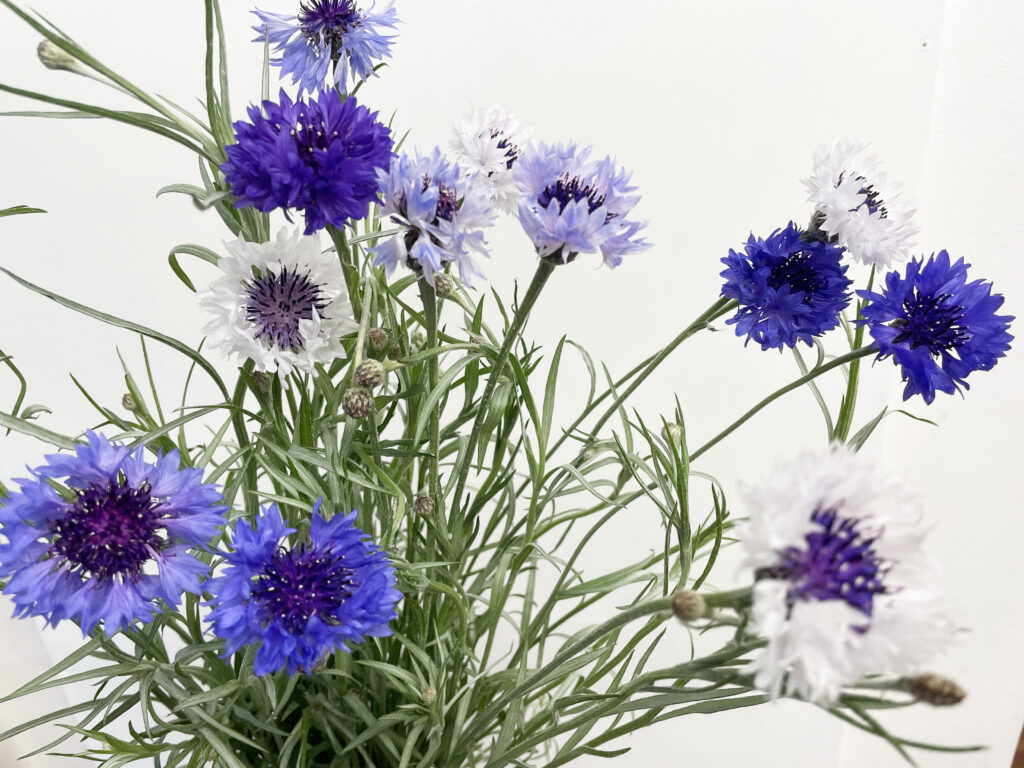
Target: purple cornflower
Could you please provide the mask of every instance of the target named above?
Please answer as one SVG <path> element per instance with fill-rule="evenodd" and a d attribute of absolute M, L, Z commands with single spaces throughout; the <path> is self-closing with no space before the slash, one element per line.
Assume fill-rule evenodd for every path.
<path fill-rule="evenodd" d="M 472 261 L 472 251 L 486 256 L 488 252 L 482 229 L 492 223 L 496 214 L 488 191 L 476 176 L 464 177 L 457 165 L 448 161 L 438 147 L 431 154 L 410 156 L 405 154 L 393 161 L 388 172 L 379 171 L 379 186 L 384 199 L 380 215 L 382 221 L 389 216 L 402 230 L 373 248 L 375 265 L 384 265 L 390 274 L 400 263 L 423 275 L 433 285 L 434 276 L 450 263 L 456 263 L 462 279 L 468 284 L 476 277 L 483 277 Z"/>
<path fill-rule="evenodd" d="M 599 161 L 590 160 L 591 147 L 580 149 L 573 143 L 549 145 L 541 143 L 536 150 L 519 157 L 512 170 L 521 195 L 516 214 L 540 257 L 567 264 L 580 253 L 601 252 L 605 265 L 614 268 L 621 263 L 623 255 L 648 248 L 650 244 L 636 235 L 647 224 L 626 218 L 639 199 L 629 182 L 631 175 L 618 168 L 611 156 Z"/>
<path fill-rule="evenodd" d="M 305 234 L 309 235 L 331 224 L 340 228 L 350 221 L 365 218 L 371 203 L 377 199 L 377 170 L 388 168 L 392 155 L 392 141 L 389 129 L 376 120 L 376 115 L 350 97 L 343 100 L 335 91 L 325 91 L 315 98 L 293 101 L 282 90 L 279 104 L 269 101 L 248 109 L 250 122 L 239 121 L 234 124 L 237 142 L 225 148 L 228 160 L 220 167 L 237 198 L 236 207 L 252 206 L 265 213 L 280 208 L 289 220 L 289 208 L 303 211 L 305 215 Z"/>
<path fill-rule="evenodd" d="M 313 92 L 325 87 L 337 86 L 345 90 L 349 79 L 357 83 L 374 75 L 374 63 L 391 56 L 392 42 L 395 36 L 381 33 L 383 28 L 395 28 L 399 20 L 390 0 L 378 12 L 374 2 L 364 11 L 352 0 L 306 0 L 300 3 L 298 15 L 275 14 L 258 10 L 252 11 L 263 23 L 253 28 L 259 35 L 253 42 L 268 42 L 278 56 L 270 59 L 270 63 L 280 68 L 282 77 L 289 74 L 302 91 Z"/>
<path fill-rule="evenodd" d="M 1007 332 L 1012 316 L 995 314 L 1005 301 L 1002 295 L 992 293 L 992 283 L 981 280 L 967 281 L 968 266 L 962 258 L 951 264 L 948 253 L 944 250 L 928 259 L 915 259 L 907 264 L 905 277 L 894 271 L 887 275 L 882 293 L 858 291 L 859 295 L 870 302 L 862 311 L 863 319 L 880 351 L 877 360 L 891 356 L 901 368 L 906 385 L 903 396 L 905 400 L 919 393 L 929 405 L 939 390 L 950 394 L 969 387 L 965 380 L 972 371 L 991 369 L 1009 348 L 1012 336 Z"/>
<path fill-rule="evenodd" d="M 720 275 L 726 279 L 721 295 L 738 301 L 737 313 L 726 322 L 736 325 L 736 334 L 759 343 L 763 349 L 793 347 L 799 340 L 812 345 L 812 339 L 837 326 L 840 313 L 850 302 L 849 287 L 852 281 L 846 277 L 847 266 L 841 263 L 843 248 L 818 240 L 808 243 L 795 223 L 790 222 L 785 229 L 774 231 L 766 240 L 750 235 L 742 254 L 732 249 L 722 261 L 727 267 Z"/>
<path fill-rule="evenodd" d="M 300 670 L 309 672 L 330 653 L 349 650 L 348 645 L 362 642 L 365 637 L 384 637 L 392 634 L 388 625 L 396 616 L 395 605 L 402 596 L 395 588 L 394 570 L 386 554 L 353 525 L 357 513 L 324 519 L 318 502 L 314 505 L 309 540 L 287 542 L 296 529 L 287 527 L 275 503 L 269 506 L 257 520 L 254 528 L 248 521 L 237 520 L 231 535 L 232 552 L 225 554 L 228 566 L 205 586 L 212 595 L 210 619 L 214 635 L 226 640 L 225 654 L 232 654 L 249 645 L 258 645 L 253 662 L 256 675 L 270 674 L 284 667 L 290 675 Z"/>
<path fill-rule="evenodd" d="M 130 626 L 134 620 L 149 621 L 163 602 L 172 607 L 178 606 L 183 592 L 200 593 L 200 579 L 208 573 L 208 566 L 189 552 L 194 549 L 204 549 L 224 522 L 220 491 L 215 485 L 202 483 L 202 470 L 180 467 L 177 450 L 147 462 L 142 447 L 130 451 L 93 432 L 87 432 L 88 445 L 79 445 L 73 455 L 49 455 L 44 466 L 33 469 L 31 478 L 18 480 L 20 488 L 4 500 L 0 513 L 0 532 L 7 541 L 0 544 L 0 578 L 10 578 L 3 591 L 12 597 L 19 615 L 39 615 L 55 626 L 62 619 L 75 620 L 87 635 L 102 619 L 107 635 Z M 59 491 L 51 481 L 61 481 L 66 488 Z"/>

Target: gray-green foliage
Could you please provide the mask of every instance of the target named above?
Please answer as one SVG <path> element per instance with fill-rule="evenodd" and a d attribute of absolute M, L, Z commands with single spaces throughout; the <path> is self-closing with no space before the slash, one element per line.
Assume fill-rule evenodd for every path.
<path fill-rule="evenodd" d="M 825 363 L 823 355 L 792 384 L 769 397 L 708 444 L 689 452 L 684 429 L 677 438 L 629 410 L 630 393 L 680 344 L 732 308 L 722 298 L 661 349 L 619 379 L 599 370 L 587 352 L 565 337 L 551 350 L 540 350 L 518 335 L 544 280 L 515 307 L 459 292 L 441 301 L 411 276 L 392 281 L 368 263 L 365 250 L 382 234 L 373 216 L 359 233 L 330 230 L 362 330 L 345 341 L 347 357 L 288 382 L 258 377 L 249 363 L 228 383 L 198 348 L 7 274 L 21 285 L 91 319 L 139 334 L 146 371 L 139 379 L 125 366 L 125 383 L 135 407 L 127 414 L 81 388 L 106 426 L 153 451 L 179 449 L 185 465 L 204 468 L 209 479 L 222 483 L 234 516 L 253 516 L 259 504 L 275 500 L 294 522 L 320 497 L 329 513 L 359 509 L 358 524 L 386 549 L 395 562 L 403 597 L 393 635 L 332 656 L 316 674 L 253 676 L 252 651 L 221 659 L 222 644 L 205 632 L 201 600 L 187 595 L 183 609 L 111 639 L 98 631 L 80 650 L 10 695 L 7 700 L 71 682 L 94 682 L 95 697 L 0 734 L 0 740 L 47 722 L 65 723 L 65 733 L 38 751 L 86 756 L 109 768 L 138 762 L 163 768 L 286 766 L 441 768 L 561 765 L 579 757 L 621 755 L 619 737 L 670 718 L 758 705 L 767 700 L 744 671 L 745 657 L 764 642 L 746 632 L 744 594 L 708 596 L 722 644 L 708 656 L 689 658 L 689 648 L 661 669 L 652 660 L 672 618 L 671 595 L 681 588 L 702 588 L 730 535 L 734 517 L 718 482 L 690 467 L 702 453 L 774 399 L 834 368 L 848 366 L 850 387 L 835 422 L 816 389 L 831 439 L 846 439 L 851 429 L 861 337 L 852 338 L 850 355 Z M 215 210 L 231 232 L 257 242 L 268 238 L 268 216 L 251 209 L 235 209 L 218 167 L 232 138 L 223 34 L 217 1 L 206 0 L 206 113 L 198 117 L 153 96 L 109 69 L 48 22 L 0 0 L 23 21 L 142 105 L 140 113 L 112 110 L 0 85 L 0 89 L 64 109 L 19 115 L 114 119 L 164 136 L 196 152 L 200 184 L 173 184 L 160 191 L 188 194 L 200 208 Z M 597 577 L 578 568 L 583 549 L 622 510 L 643 499 L 660 512 L 665 534 L 652 555 Z M 400 362 L 367 419 L 349 419 L 339 407 L 357 359 L 390 355 Z M 926 747 L 890 736 L 871 712 L 908 703 L 879 684 L 845 696 L 833 711 L 848 722 L 904 746 Z M 150 374 L 147 339 L 181 354 L 191 367 L 180 399 L 169 409 Z M 559 366 L 567 356 L 579 357 L 589 374 L 589 395 L 568 427 L 555 424 Z M 75 441 L 36 424 L 39 406 L 22 407 L 27 385 L 9 357 L 0 357 L 21 383 L 19 397 L 0 424 L 65 449 Z M 216 262 L 215 252 L 185 243 L 170 249 L 170 268 L 191 291 L 196 289 L 180 256 Z M 193 375 L 210 377 L 220 400 L 194 403 L 187 390 Z M 389 341 L 374 353 L 363 337 L 371 326 L 385 329 Z M 884 415 L 884 411 L 853 436 L 858 448 Z M 574 622 L 596 615 L 612 618 L 571 633 Z M 426 493 L 434 509 L 421 515 L 413 502 Z M 0 215 L 31 212 L 23 206 Z"/>

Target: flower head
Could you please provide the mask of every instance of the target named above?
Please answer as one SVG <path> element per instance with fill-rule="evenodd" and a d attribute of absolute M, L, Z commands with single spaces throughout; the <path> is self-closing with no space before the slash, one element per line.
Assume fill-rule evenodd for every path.
<path fill-rule="evenodd" d="M 488 255 L 487 246 L 482 229 L 493 222 L 495 215 L 489 194 L 476 176 L 464 177 L 458 166 L 448 161 L 437 147 L 430 155 L 403 155 L 393 161 L 388 172 L 379 171 L 379 184 L 384 200 L 380 215 L 382 220 L 388 215 L 402 230 L 373 248 L 376 264 L 385 266 L 389 273 L 400 263 L 421 274 L 433 285 L 435 275 L 448 263 L 457 263 L 462 280 L 470 285 L 473 276 L 482 276 L 472 260 L 472 252 Z"/>
<path fill-rule="evenodd" d="M 515 208 L 520 195 L 512 173 L 516 160 L 527 150 L 531 131 L 527 128 L 522 128 L 514 115 L 505 112 L 498 107 L 480 109 L 466 115 L 453 126 L 450 148 L 455 159 L 467 175 L 478 175 L 488 188 L 497 206 L 510 214 Z"/>
<path fill-rule="evenodd" d="M 813 175 L 803 181 L 808 191 L 808 199 L 816 208 L 813 224 L 824 237 L 845 247 L 855 260 L 887 269 L 892 263 L 905 260 L 918 230 L 912 221 L 912 211 L 905 209 L 894 185 L 886 180 L 885 174 L 879 170 L 877 159 L 868 153 L 866 144 L 837 143 L 834 147 L 820 147 L 815 154 Z"/>
<path fill-rule="evenodd" d="M 355 84 L 374 75 L 374 63 L 391 56 L 393 35 L 383 34 L 383 28 L 396 28 L 398 17 L 390 0 L 378 11 L 372 1 L 369 8 L 361 9 L 354 0 L 303 0 L 296 16 L 271 13 L 258 10 L 252 12 L 263 22 L 253 28 L 259 35 L 253 42 L 268 42 L 278 56 L 269 62 L 280 68 L 282 76 L 289 75 L 302 91 L 313 92 L 322 88 L 338 86 L 344 90 L 350 80 Z"/>
<path fill-rule="evenodd" d="M 356 514 L 336 515 L 328 521 L 319 512 L 319 502 L 314 506 L 309 540 L 288 542 L 295 530 L 286 526 L 276 505 L 266 508 L 253 528 L 248 521 L 237 520 L 231 535 L 232 552 L 225 554 L 227 568 L 208 582 L 205 588 L 212 594 L 210 620 L 215 635 L 226 640 L 225 653 L 231 655 L 247 645 L 259 645 L 255 655 L 255 674 L 264 675 L 286 667 L 289 675 L 301 670 L 311 672 L 318 662 L 334 651 L 348 651 L 348 644 L 361 643 L 366 636 L 382 637 L 392 634 L 387 624 L 396 617 L 395 605 L 402 596 L 395 588 L 394 569 L 384 552 L 367 540 L 365 534 L 353 525 Z"/>
<path fill-rule="evenodd" d="M 726 279 L 721 295 L 737 300 L 738 312 L 726 322 L 736 325 L 736 334 L 761 344 L 762 349 L 792 347 L 799 341 L 812 344 L 812 339 L 837 326 L 840 314 L 850 301 L 848 290 L 851 282 L 846 276 L 847 266 L 841 264 L 842 248 L 822 241 L 807 241 L 792 221 L 784 230 L 776 230 L 766 239 L 750 236 L 742 254 L 733 250 L 721 261 L 728 267 L 720 275 Z"/>
<path fill-rule="evenodd" d="M 877 359 L 891 357 L 901 367 L 905 383 L 904 400 L 919 393 L 929 405 L 938 391 L 952 393 L 969 386 L 964 379 L 973 371 L 991 369 L 1006 352 L 1013 337 L 1007 332 L 1012 316 L 995 314 L 1004 302 L 1002 294 L 992 294 L 992 284 L 979 279 L 967 283 L 967 266 L 962 258 L 952 264 L 944 249 L 927 260 L 915 259 L 907 264 L 905 277 L 894 271 L 887 275 L 882 293 L 859 291 L 859 295 L 870 302 L 861 312 L 880 351 Z"/>
<path fill-rule="evenodd" d="M 172 607 L 178 606 L 183 592 L 197 593 L 209 568 L 189 551 L 204 548 L 217 535 L 225 507 L 218 504 L 222 497 L 217 486 L 202 483 L 202 470 L 182 467 L 176 450 L 148 462 L 141 447 L 131 451 L 93 432 L 87 432 L 88 444 L 77 446 L 74 454 L 47 455 L 45 465 L 32 470 L 32 478 L 17 480 L 20 489 L 11 493 L 0 508 L 0 532 L 6 541 L 0 544 L 0 578 L 10 578 L 3 591 L 12 597 L 19 615 L 43 616 L 52 626 L 65 619 L 75 620 L 87 635 L 102 619 L 107 635 L 130 626 L 134 620 L 148 621 L 160 608 L 160 600 Z M 51 481 L 61 481 L 67 490 L 59 493 Z"/>
<path fill-rule="evenodd" d="M 868 674 L 902 675 L 914 670 L 945 644 L 952 629 L 935 590 L 937 579 L 934 565 L 923 552 L 923 527 L 916 500 L 907 494 L 896 479 L 881 473 L 846 447 L 838 443 L 823 453 L 807 453 L 778 466 L 768 481 L 744 490 L 749 521 L 740 537 L 757 580 L 753 594 L 753 626 L 769 643 L 752 663 L 756 685 L 776 696 L 786 692 L 825 705 L 837 699 L 841 688 Z"/>
<path fill-rule="evenodd" d="M 328 363 L 345 355 L 339 338 L 357 329 L 342 270 L 334 253 L 322 253 L 319 236 L 303 236 L 297 229 L 291 234 L 283 227 L 276 239 L 267 243 L 252 243 L 241 239 L 224 244 L 229 254 L 217 263 L 223 273 L 201 297 L 201 305 L 214 315 L 205 328 L 213 346 L 222 348 L 226 354 L 253 360 L 260 371 L 277 372 L 286 378 L 294 369 L 311 373 L 316 363 Z"/>
<path fill-rule="evenodd" d="M 574 143 L 549 145 L 541 143 L 536 150 L 520 158 L 513 169 L 514 177 L 522 197 L 517 207 L 517 217 L 536 248 L 539 256 L 567 263 L 581 253 L 601 252 L 605 265 L 614 268 L 621 263 L 623 255 L 650 247 L 648 242 L 636 235 L 647 224 L 626 218 L 639 199 L 629 182 L 631 175 L 618 167 L 610 156 L 596 162 L 590 158 L 591 148 L 579 149 Z"/>
<path fill-rule="evenodd" d="M 253 206 L 264 213 L 281 208 L 290 222 L 289 209 L 304 211 L 306 225 L 305 234 L 311 234 L 329 224 L 341 228 L 349 221 L 365 218 L 371 203 L 377 200 L 377 170 L 388 167 L 392 156 L 392 141 L 389 129 L 376 120 L 376 115 L 350 97 L 343 100 L 338 93 L 327 90 L 314 99 L 293 101 L 282 90 L 279 104 L 269 101 L 248 109 L 250 122 L 239 121 L 234 124 L 237 142 L 225 148 L 228 160 L 220 167 L 237 198 L 236 207 Z"/>

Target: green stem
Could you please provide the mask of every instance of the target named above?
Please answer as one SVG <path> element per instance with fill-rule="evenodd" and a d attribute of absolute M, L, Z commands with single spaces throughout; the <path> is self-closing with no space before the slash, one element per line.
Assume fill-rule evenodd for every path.
<path fill-rule="evenodd" d="M 429 446 L 428 477 L 429 493 L 434 503 L 435 515 L 438 520 L 444 519 L 444 509 L 439 477 L 440 443 L 440 401 L 432 410 L 428 423 Z M 437 300 L 433 286 L 422 277 L 419 281 L 420 293 L 423 305 L 427 339 L 426 346 L 431 349 L 438 347 L 438 321 Z M 437 388 L 439 377 L 439 355 L 431 355 L 427 359 L 428 395 Z"/>
<path fill-rule="evenodd" d="M 617 398 L 590 430 L 590 434 L 596 435 L 602 427 L 628 398 L 665 359 L 684 341 L 736 306 L 735 300 L 721 297 L 661 350 L 642 364 L 643 369 Z M 563 439 L 574 430 L 599 401 L 595 401 L 563 434 Z M 561 440 L 552 448 L 552 452 L 560 445 Z"/>
<path fill-rule="evenodd" d="M 847 389 L 842 401 L 833 436 L 834 440 L 845 442 L 848 437 L 852 424 L 856 403 L 859 383 L 860 359 L 851 362 L 847 385 Z M 855 332 L 852 344 L 852 351 L 856 351 L 862 347 L 865 330 L 865 324 L 859 324 Z M 857 306 L 857 321 L 863 318 L 861 313 L 867 301 L 862 299 Z M 872 287 L 876 268 L 872 267 L 867 286 L 869 292 Z"/>
<path fill-rule="evenodd" d="M 728 427 L 690 455 L 691 462 L 729 435 L 765 407 L 783 395 L 811 381 L 821 375 L 840 366 L 853 362 L 861 358 L 878 352 L 878 347 L 870 345 L 846 354 L 812 370 L 807 374 L 794 381 L 771 394 L 750 409 Z"/>
<path fill-rule="evenodd" d="M 457 469 L 457 480 L 453 497 L 453 517 L 450 528 L 459 535 L 461 523 L 456 518 L 462 507 L 461 500 L 479 437 L 501 374 L 509 357 L 512 348 L 526 324 L 530 312 L 555 267 L 553 262 L 542 259 L 527 290 L 512 319 L 504 340 L 491 369 L 485 389 L 477 408 L 477 412 L 466 448 Z"/>

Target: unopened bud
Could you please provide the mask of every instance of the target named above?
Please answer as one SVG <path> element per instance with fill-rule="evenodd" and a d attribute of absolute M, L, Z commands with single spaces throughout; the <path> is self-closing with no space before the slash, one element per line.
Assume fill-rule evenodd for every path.
<path fill-rule="evenodd" d="M 377 360 L 368 359 L 360 363 L 356 368 L 353 375 L 354 382 L 357 386 L 366 388 L 371 390 L 379 386 L 384 379 L 385 371 L 384 366 Z"/>
<path fill-rule="evenodd" d="M 388 354 L 389 359 L 394 360 L 399 360 L 402 356 L 402 351 L 400 346 L 397 344 L 393 346 Z"/>
<path fill-rule="evenodd" d="M 272 376 L 268 372 L 256 370 L 251 373 L 251 376 L 258 390 L 263 393 L 269 393 L 272 387 Z"/>
<path fill-rule="evenodd" d="M 435 507 L 434 500 L 429 496 L 424 494 L 416 497 L 414 501 L 414 511 L 419 515 L 423 517 L 429 517 L 433 514 Z"/>
<path fill-rule="evenodd" d="M 59 47 L 49 39 L 44 39 L 37 47 L 37 55 L 43 65 L 52 70 L 63 70 L 81 73 L 81 65 L 75 58 Z"/>
<path fill-rule="evenodd" d="M 434 287 L 436 295 L 443 298 L 450 296 L 455 288 L 455 283 L 453 279 L 446 274 L 440 273 L 435 275 L 434 280 Z"/>
<path fill-rule="evenodd" d="M 661 434 L 663 438 L 670 444 L 677 443 L 682 439 L 683 431 L 681 426 L 673 422 L 668 422 L 663 426 Z"/>
<path fill-rule="evenodd" d="M 707 607 L 704 598 L 696 592 L 691 590 L 684 590 L 674 594 L 672 598 L 672 610 L 676 617 L 681 621 L 688 623 L 706 617 Z"/>
<path fill-rule="evenodd" d="M 370 329 L 367 333 L 367 338 L 372 349 L 376 352 L 383 350 L 388 341 L 388 333 L 382 328 L 377 327 Z"/>
<path fill-rule="evenodd" d="M 437 696 L 437 692 L 435 688 L 430 685 L 421 692 L 421 696 L 424 703 L 430 704 L 434 702 Z"/>
<path fill-rule="evenodd" d="M 470 336 L 470 342 L 476 344 L 484 344 L 485 340 L 482 336 L 474 334 Z"/>
<path fill-rule="evenodd" d="M 137 403 L 131 393 L 125 393 L 122 398 L 122 407 L 129 412 L 135 412 L 138 407 Z"/>
<path fill-rule="evenodd" d="M 909 693 L 919 700 L 935 706 L 950 706 L 958 704 L 965 698 L 966 692 L 952 679 L 932 673 L 926 673 L 913 677 L 904 679 L 904 686 Z"/>
<path fill-rule="evenodd" d="M 362 419 L 369 415 L 372 411 L 374 406 L 374 400 L 371 392 L 364 388 L 355 387 L 347 390 L 342 397 L 342 406 L 345 413 L 349 416 L 355 419 Z"/>

